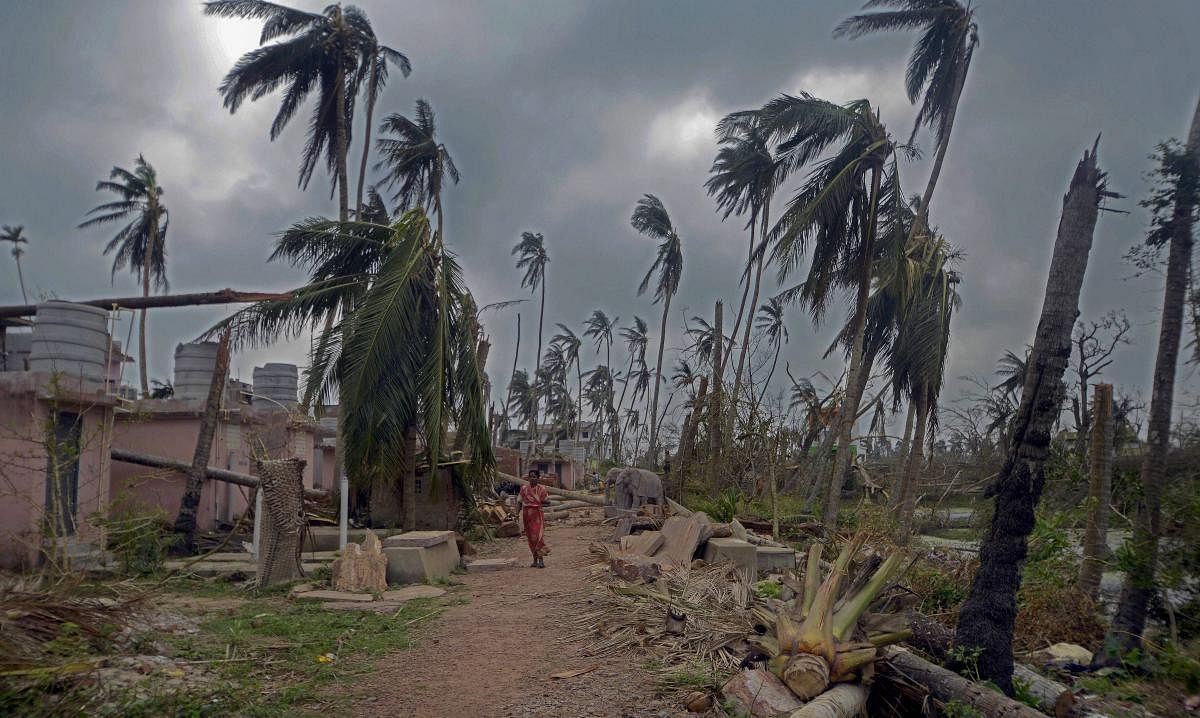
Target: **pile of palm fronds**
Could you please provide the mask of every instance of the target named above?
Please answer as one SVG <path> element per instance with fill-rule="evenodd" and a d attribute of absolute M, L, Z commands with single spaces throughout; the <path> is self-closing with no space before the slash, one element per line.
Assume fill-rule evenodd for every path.
<path fill-rule="evenodd" d="M 0 675 L 21 675 L 40 668 L 60 665 L 66 658 L 73 658 L 100 646 L 118 631 L 130 612 L 126 604 L 106 599 L 77 595 L 61 590 L 44 590 L 25 583 L 17 583 L 0 587 Z"/>
<path fill-rule="evenodd" d="M 580 638 L 589 645 L 590 655 L 606 655 L 637 648 L 650 653 L 669 665 L 703 661 L 722 668 L 737 668 L 750 648 L 745 638 L 756 633 L 757 618 L 749 606 L 752 590 L 742 579 L 736 568 L 728 563 L 693 568 L 689 566 L 664 568 L 662 576 L 652 585 L 628 585 L 623 582 L 600 586 L 590 595 L 575 620 Z M 674 625 L 668 623 L 669 614 L 678 619 Z"/>

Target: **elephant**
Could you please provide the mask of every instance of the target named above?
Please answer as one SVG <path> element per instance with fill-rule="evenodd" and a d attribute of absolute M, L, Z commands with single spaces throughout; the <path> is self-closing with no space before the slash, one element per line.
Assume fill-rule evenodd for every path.
<path fill-rule="evenodd" d="M 663 490 L 661 478 L 656 474 L 647 470 L 627 467 L 619 470 L 616 476 L 616 491 L 615 506 L 624 509 L 636 509 L 645 504 L 660 504 L 663 500 Z"/>

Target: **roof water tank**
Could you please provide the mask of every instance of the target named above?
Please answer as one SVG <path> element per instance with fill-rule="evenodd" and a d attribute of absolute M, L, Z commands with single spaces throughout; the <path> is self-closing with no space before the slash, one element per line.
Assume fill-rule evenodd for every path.
<path fill-rule="evenodd" d="M 101 308 L 61 301 L 50 301 L 38 305 L 32 336 L 29 359 L 29 370 L 36 372 L 60 373 L 71 378 L 79 377 L 99 382 L 105 380 L 109 347 L 108 312 Z"/>
<path fill-rule="evenodd" d="M 218 342 L 200 342 L 197 343 L 178 344 L 175 350 L 174 379 L 174 398 L 183 399 L 206 399 L 209 392 L 218 352 Z"/>
<path fill-rule="evenodd" d="M 253 392 L 256 400 L 260 397 L 277 402 L 289 407 L 294 406 L 298 403 L 298 369 L 296 365 L 283 363 L 268 363 L 261 367 L 255 367 L 253 371 Z M 271 404 L 270 400 L 263 403 Z"/>

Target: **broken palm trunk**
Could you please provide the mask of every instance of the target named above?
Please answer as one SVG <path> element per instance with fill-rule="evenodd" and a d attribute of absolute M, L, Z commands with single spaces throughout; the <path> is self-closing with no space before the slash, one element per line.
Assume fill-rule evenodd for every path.
<path fill-rule="evenodd" d="M 301 573 L 300 558 L 305 521 L 302 498 L 303 494 L 302 473 L 305 462 L 297 458 L 256 461 L 262 492 L 261 545 L 258 549 L 258 587 L 262 588 L 299 577 Z"/>

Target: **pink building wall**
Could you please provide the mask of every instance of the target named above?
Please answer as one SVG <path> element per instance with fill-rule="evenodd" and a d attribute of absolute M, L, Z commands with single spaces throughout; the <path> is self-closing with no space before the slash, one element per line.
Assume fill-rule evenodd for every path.
<path fill-rule="evenodd" d="M 109 502 L 108 468 L 114 404 L 100 386 L 75 382 L 73 386 L 53 385 L 51 374 L 27 372 L 2 372 L 0 376 L 0 568 L 29 569 L 37 566 L 43 549 L 48 513 L 46 504 L 48 459 L 47 428 L 53 426 L 54 412 L 75 414 L 80 418 L 78 451 L 68 450 L 69 455 L 78 459 L 77 503 L 73 515 L 75 533 L 65 543 L 101 545 L 104 531 L 89 519 L 106 513 Z"/>

